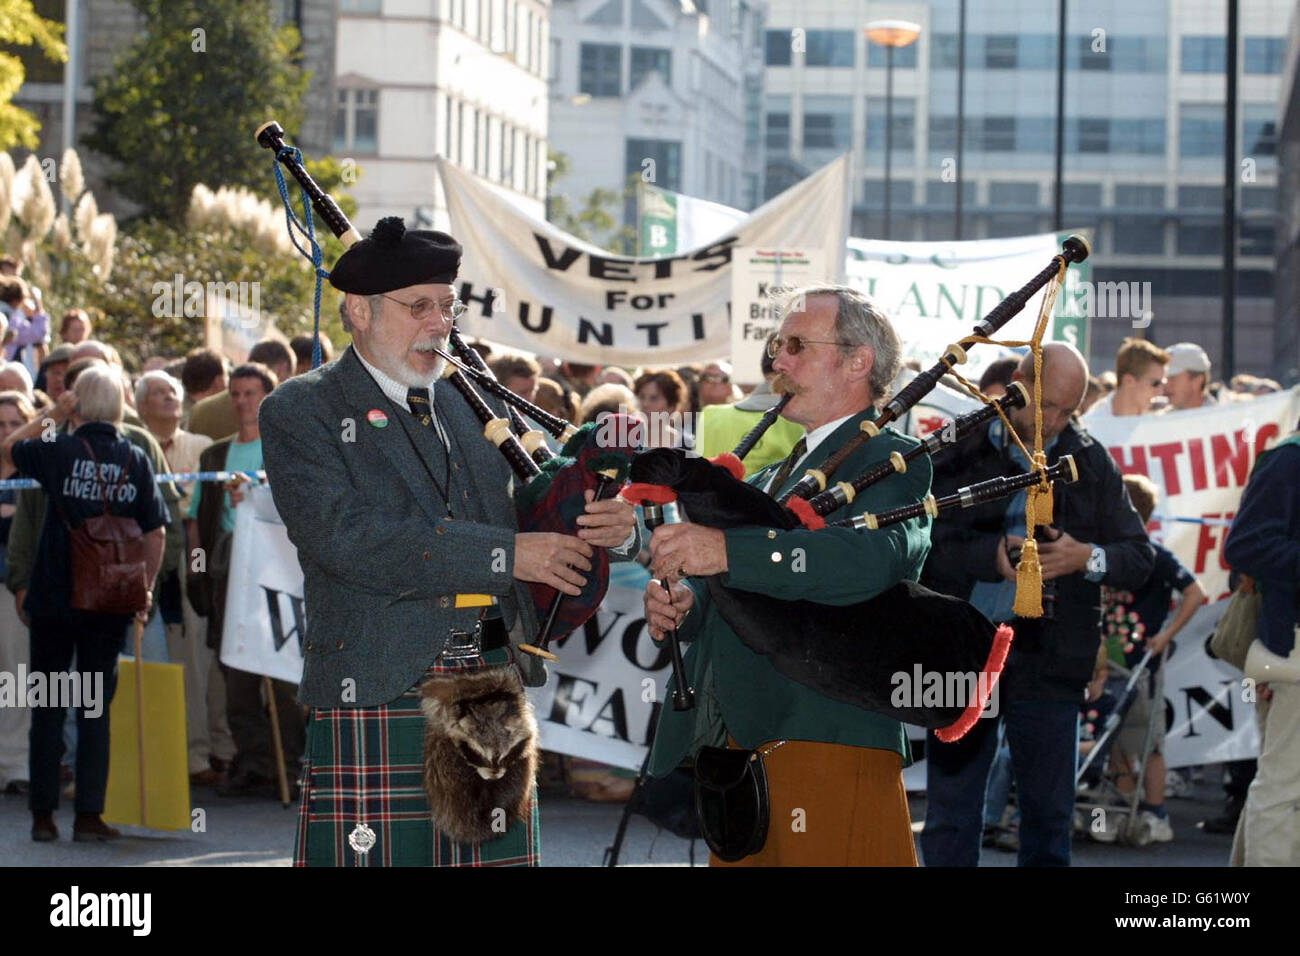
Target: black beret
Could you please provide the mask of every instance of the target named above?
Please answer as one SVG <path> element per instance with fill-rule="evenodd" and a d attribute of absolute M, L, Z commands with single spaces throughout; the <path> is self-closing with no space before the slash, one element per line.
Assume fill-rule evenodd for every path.
<path fill-rule="evenodd" d="M 425 230 L 407 231 L 401 217 L 386 217 L 379 221 L 368 237 L 353 244 L 338 260 L 329 276 L 330 283 L 341 292 L 365 295 L 375 295 L 419 284 L 451 284 L 456 277 L 462 254 L 462 247 L 454 238 L 444 232 Z"/>

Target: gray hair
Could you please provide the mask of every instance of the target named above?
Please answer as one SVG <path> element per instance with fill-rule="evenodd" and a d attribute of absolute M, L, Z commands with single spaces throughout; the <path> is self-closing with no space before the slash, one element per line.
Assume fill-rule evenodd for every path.
<path fill-rule="evenodd" d="M 174 389 L 178 397 L 183 398 L 185 394 L 181 382 L 165 371 L 159 369 L 144 373 L 137 381 L 134 388 L 135 403 L 137 408 L 141 407 L 145 402 L 150 384 L 154 382 L 164 382 Z"/>
<path fill-rule="evenodd" d="M 857 347 L 866 346 L 873 350 L 874 360 L 869 382 L 873 403 L 879 406 L 887 399 L 893 382 L 900 369 L 901 342 L 890 320 L 874 301 L 863 293 L 850 287 L 832 284 L 816 284 L 779 291 L 780 316 L 784 317 L 794 311 L 803 311 L 808 297 L 821 295 L 835 297 L 838 306 L 835 323 L 835 339 L 842 344 L 839 349 L 842 356 L 849 356 Z"/>
<path fill-rule="evenodd" d="M 116 424 L 121 421 L 123 412 L 123 386 L 120 378 L 113 369 L 101 364 L 94 364 L 83 370 L 76 379 L 73 389 L 78 398 L 77 414 L 82 422 L 104 421 Z"/>
<path fill-rule="evenodd" d="M 345 294 L 340 298 L 338 308 L 341 322 L 343 329 L 350 335 L 354 332 L 347 306 L 347 295 Z"/>
<path fill-rule="evenodd" d="M 14 390 L 25 392 L 30 399 L 33 393 L 33 382 L 30 372 L 21 362 L 15 361 L 0 362 L 0 375 L 11 374 L 18 377 L 22 384 Z"/>

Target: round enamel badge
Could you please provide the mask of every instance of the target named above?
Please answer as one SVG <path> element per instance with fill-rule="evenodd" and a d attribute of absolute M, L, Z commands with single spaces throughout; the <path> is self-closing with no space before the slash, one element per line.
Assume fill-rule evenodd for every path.
<path fill-rule="evenodd" d="M 366 414 L 367 421 L 373 426 L 377 428 L 385 428 L 389 423 L 388 417 L 381 409 L 371 409 Z"/>

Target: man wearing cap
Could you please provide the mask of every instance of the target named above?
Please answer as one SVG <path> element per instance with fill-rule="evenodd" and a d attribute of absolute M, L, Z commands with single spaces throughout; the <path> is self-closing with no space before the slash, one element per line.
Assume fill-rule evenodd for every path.
<path fill-rule="evenodd" d="M 34 388 L 45 392 L 53 402 L 65 391 L 64 380 L 65 373 L 72 358 L 73 347 L 65 343 L 57 346 L 50 351 L 41 367 Z"/>
<path fill-rule="evenodd" d="M 1186 410 L 1216 405 L 1209 393 L 1209 376 L 1211 365 L 1208 355 L 1201 346 L 1188 342 L 1171 345 L 1165 350 L 1171 357 L 1165 373 L 1166 377 L 1165 392 L 1169 402 L 1164 411 Z"/>
<path fill-rule="evenodd" d="M 282 384 L 260 407 L 266 471 L 272 494 L 303 568 L 306 627 L 299 699 L 312 708 L 295 856 L 296 865 L 536 865 L 541 857 L 536 797 L 523 821 L 511 821 L 502 836 L 476 843 L 457 843 L 434 824 L 422 785 L 424 721 L 417 689 L 426 675 L 514 665 L 526 686 L 541 686 L 547 677 L 541 660 L 517 651 L 538 629 L 526 582 L 540 582 L 577 595 L 595 547 L 617 547 L 636 541 L 634 511 L 617 500 L 589 504 L 577 536 L 517 532 L 516 511 L 507 490 L 513 474 L 460 394 L 438 381 L 445 363 L 432 349 L 445 346 L 459 306 L 453 289 L 462 247 L 445 232 L 406 231 L 400 218 L 389 217 L 339 258 L 329 282 L 345 294 L 345 327 L 354 340 L 337 361 Z M 480 643 L 480 656 L 453 661 L 455 643 Z"/>

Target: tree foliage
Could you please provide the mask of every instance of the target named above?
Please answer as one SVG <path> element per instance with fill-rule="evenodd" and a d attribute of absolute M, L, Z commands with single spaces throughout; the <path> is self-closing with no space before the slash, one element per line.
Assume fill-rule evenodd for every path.
<path fill-rule="evenodd" d="M 118 193 L 142 206 L 144 217 L 178 221 L 184 217 L 194 185 L 241 186 L 267 194 L 269 154 L 252 139 L 257 124 L 276 118 L 288 131 L 301 127 L 301 102 L 310 76 L 297 65 L 299 37 L 293 26 L 275 27 L 269 3 L 243 0 L 131 0 L 144 19 L 145 30 L 118 59 L 113 70 L 96 83 L 94 101 L 95 124 L 85 144 L 118 163 L 107 181 Z"/>
<path fill-rule="evenodd" d="M 581 199 L 580 204 L 575 208 L 567 197 L 554 191 L 554 183 L 571 173 L 571 163 L 566 154 L 550 151 L 549 156 L 547 219 L 560 228 L 578 238 L 610 251 L 632 254 L 635 249 L 636 236 L 634 226 L 620 226 L 620 205 L 635 197 L 635 173 L 622 192 L 598 187 Z"/>
<path fill-rule="evenodd" d="M 37 46 L 48 59 L 58 62 L 67 62 L 67 49 L 61 38 L 64 29 L 61 24 L 44 19 L 37 14 L 30 0 L 0 0 L 0 45 L 7 49 L 0 51 L 0 151 L 19 145 L 32 149 L 37 147 L 40 123 L 32 114 L 15 106 L 11 102 L 25 80 L 26 72 L 22 60 L 11 51 L 15 47 Z"/>

